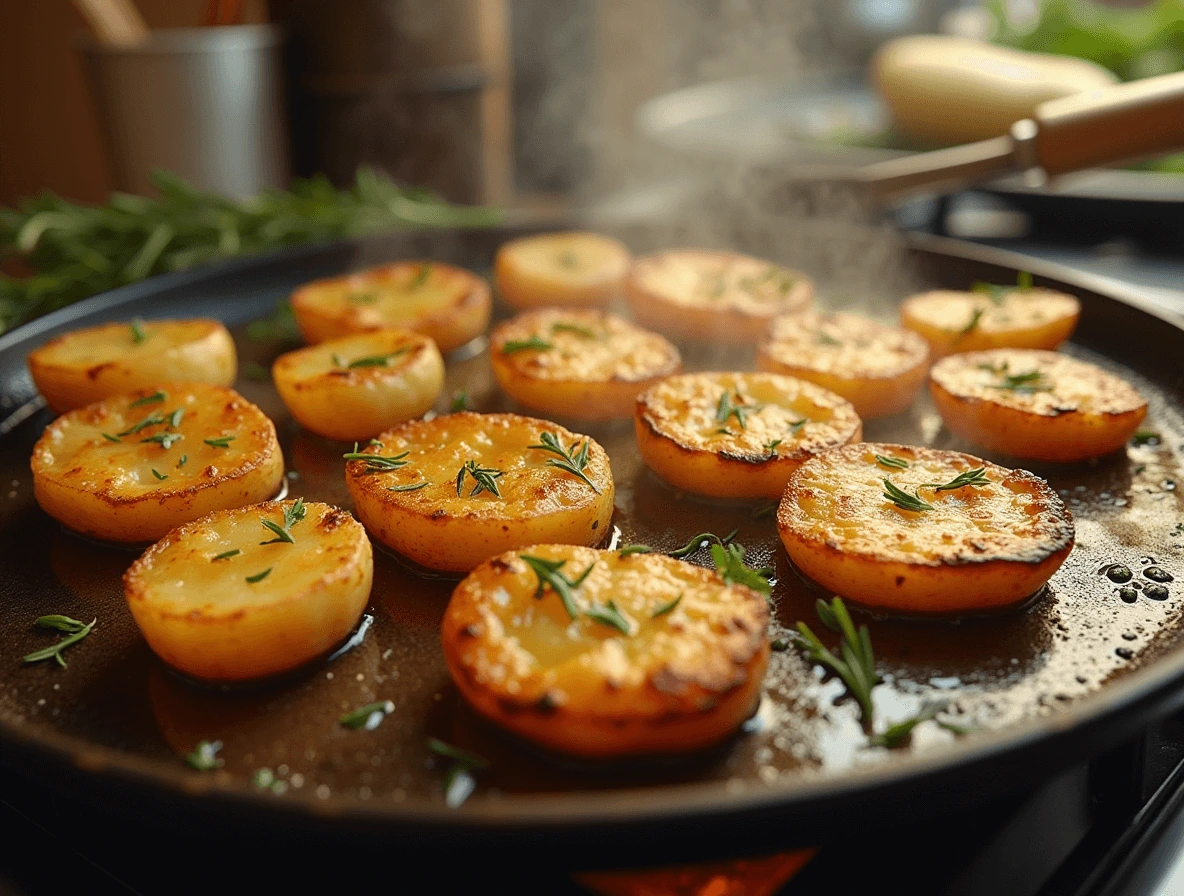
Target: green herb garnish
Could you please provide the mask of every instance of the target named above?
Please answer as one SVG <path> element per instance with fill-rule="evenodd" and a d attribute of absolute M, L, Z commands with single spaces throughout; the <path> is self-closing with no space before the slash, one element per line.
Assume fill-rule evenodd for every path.
<path fill-rule="evenodd" d="M 959 331 L 956 337 L 955 342 L 959 341 L 976 329 L 986 309 L 985 307 L 975 308 L 972 314 L 970 321 L 963 329 Z"/>
<path fill-rule="evenodd" d="M 629 619 L 622 614 L 614 601 L 610 599 L 604 607 L 593 606 L 584 612 L 585 616 L 599 623 L 616 629 L 626 635 L 632 635 L 633 627 Z"/>
<path fill-rule="evenodd" d="M 781 439 L 777 439 L 769 442 L 764 446 L 766 453 L 771 457 L 775 456 L 777 447 L 784 441 Z"/>
<path fill-rule="evenodd" d="M 735 402 L 726 390 L 721 396 L 717 405 L 715 419 L 717 423 L 726 424 L 730 417 L 734 416 L 742 429 L 746 429 L 747 417 L 749 413 L 759 410 L 760 406 L 746 405 L 744 399 L 738 392 L 735 392 Z"/>
<path fill-rule="evenodd" d="M 358 451 L 358 446 L 355 442 L 354 450 L 343 455 L 343 459 L 350 461 L 362 461 L 366 466 L 365 472 L 386 472 L 398 469 L 409 463 L 406 459 L 410 452 L 406 451 L 398 455 L 386 456 Z M 381 442 L 376 446 L 381 448 Z"/>
<path fill-rule="evenodd" d="M 886 467 L 897 469 L 908 469 L 909 463 L 904 459 L 892 456 L 886 456 L 878 454 L 874 454 L 876 462 Z"/>
<path fill-rule="evenodd" d="M 992 483 L 985 475 L 985 468 L 979 467 L 959 474 L 946 484 L 923 484 L 920 488 L 931 488 L 936 492 L 954 490 L 969 486 L 983 487 Z"/>
<path fill-rule="evenodd" d="M 742 546 L 737 544 L 712 544 L 711 555 L 716 568 L 726 583 L 744 585 L 767 596 L 771 593 L 771 585 L 769 579 L 773 574 L 774 570 L 768 568 L 756 569 L 746 566 L 743 561 L 747 550 Z"/>
<path fill-rule="evenodd" d="M 121 438 L 125 436 L 135 434 L 148 427 L 165 423 L 165 419 L 158 411 L 143 419 L 129 428 L 116 434 Z"/>
<path fill-rule="evenodd" d="M 89 624 L 83 624 L 76 620 L 55 614 L 38 618 L 35 622 L 37 626 L 70 633 L 67 637 L 50 646 L 33 652 L 22 658 L 24 663 L 34 663 L 52 659 L 64 668 L 68 665 L 62 655 L 65 649 L 77 643 L 89 635 L 97 622 L 97 618 Z"/>
<path fill-rule="evenodd" d="M 401 348 L 387 355 L 365 357 L 354 360 L 345 365 L 347 369 L 353 369 L 371 367 L 388 366 L 390 360 L 401 355 L 405 354 L 410 350 L 407 348 Z"/>
<path fill-rule="evenodd" d="M 791 435 L 796 436 L 804 426 L 810 422 L 808 418 L 802 418 L 790 423 L 790 429 Z"/>
<path fill-rule="evenodd" d="M 558 438 L 554 434 L 545 431 L 540 434 L 540 444 L 528 445 L 529 449 L 546 451 L 558 455 L 558 459 L 548 459 L 546 464 L 570 473 L 583 481 L 591 487 L 596 494 L 601 494 L 600 490 L 584 472 L 588 464 L 588 456 L 591 440 L 586 438 L 578 450 L 574 444 L 568 448 L 564 448 Z"/>
<path fill-rule="evenodd" d="M 1161 444 L 1162 438 L 1159 433 L 1151 430 L 1142 429 L 1135 432 L 1131 438 L 1131 443 L 1136 446 L 1155 446 Z"/>
<path fill-rule="evenodd" d="M 780 503 L 776 501 L 766 501 L 755 506 L 752 511 L 751 515 L 753 520 L 762 519 L 771 516 L 775 513 Z"/>
<path fill-rule="evenodd" d="M 444 783 L 446 805 L 450 808 L 459 808 L 472 793 L 476 785 L 473 775 L 488 768 L 490 763 L 480 756 L 434 738 L 428 738 L 428 748 L 432 753 L 452 761 Z"/>
<path fill-rule="evenodd" d="M 156 479 L 162 481 L 168 478 L 168 474 L 162 474 L 154 468 L 150 468 L 152 473 Z"/>
<path fill-rule="evenodd" d="M 363 729 L 369 731 L 378 727 L 386 716 L 393 712 L 395 708 L 394 703 L 388 700 L 372 703 L 355 709 L 340 716 L 339 720 L 340 724 L 352 730 Z"/>
<path fill-rule="evenodd" d="M 558 322 L 551 325 L 551 332 L 567 332 L 575 334 L 588 339 L 596 339 L 600 338 L 599 334 L 590 328 L 568 322 Z"/>
<path fill-rule="evenodd" d="M 870 729 L 874 715 L 872 690 L 881 681 L 876 672 L 870 636 L 866 627 L 861 625 L 857 631 L 841 598 L 835 596 L 829 604 L 820 599 L 816 601 L 816 612 L 826 627 L 843 635 L 838 657 L 826 648 L 805 622 L 797 622 L 799 643 L 804 649 L 807 659 L 823 666 L 842 680 L 851 696 L 858 702 L 864 727 Z"/>
<path fill-rule="evenodd" d="M 273 567 L 269 567 L 261 572 L 254 575 L 245 577 L 245 580 L 249 583 L 253 584 L 261 581 L 267 577 L 272 571 Z"/>
<path fill-rule="evenodd" d="M 450 406 L 450 412 L 453 413 L 463 412 L 469 410 L 469 398 L 467 390 L 462 389 L 454 393 Z"/>
<path fill-rule="evenodd" d="M 932 705 L 924 709 L 916 715 L 908 719 L 890 725 L 881 733 L 870 738 L 869 743 L 873 746 L 880 746 L 890 749 L 895 749 L 907 743 L 914 728 L 922 722 L 933 719 L 939 710 L 940 706 Z"/>
<path fill-rule="evenodd" d="M 410 492 L 419 490 L 427 487 L 430 483 L 424 480 L 423 482 L 411 484 L 390 486 L 386 488 L 388 491 L 397 492 Z"/>
<path fill-rule="evenodd" d="M 408 291 L 417 289 L 424 285 L 431 275 L 432 267 L 431 263 L 424 263 L 419 268 L 415 275 L 406 287 Z"/>
<path fill-rule="evenodd" d="M 211 561 L 219 561 L 231 558 L 242 553 L 240 549 L 232 549 L 218 554 L 213 557 Z"/>
<path fill-rule="evenodd" d="M 916 493 L 910 494 L 904 491 L 886 478 L 882 480 L 884 487 L 883 497 L 902 509 L 914 512 L 921 512 L 933 510 L 933 506 L 921 499 Z"/>
<path fill-rule="evenodd" d="M 459 470 L 456 479 L 456 491 L 459 498 L 462 494 L 463 484 L 466 474 L 474 480 L 475 484 L 468 497 L 474 497 L 486 490 L 496 497 L 501 497 L 496 480 L 504 475 L 504 471 L 484 467 L 474 460 L 468 460 Z"/>
<path fill-rule="evenodd" d="M 836 347 L 843 345 L 843 342 L 822 331 L 818 331 L 816 334 L 816 340 L 819 344 Z"/>
<path fill-rule="evenodd" d="M 237 437 L 233 435 L 203 439 L 203 441 L 207 446 L 222 448 L 229 448 L 229 443 Z"/>
<path fill-rule="evenodd" d="M 218 758 L 217 753 L 221 750 L 223 745 L 221 741 L 209 741 L 203 740 L 197 744 L 193 751 L 186 758 L 186 763 L 193 769 L 204 772 L 214 770 L 224 765 L 224 760 Z"/>
<path fill-rule="evenodd" d="M 552 349 L 553 345 L 534 334 L 529 339 L 523 340 L 509 340 L 502 345 L 500 350 L 502 354 L 508 354 L 530 350 L 536 350 L 540 351 Z"/>
<path fill-rule="evenodd" d="M 631 544 L 620 548 L 618 553 L 620 557 L 624 557 L 634 554 L 638 554 L 651 553 L 653 549 L 649 546 L 644 544 Z"/>
<path fill-rule="evenodd" d="M 118 443 L 120 442 L 120 438 L 104 432 L 102 434 L 103 438 L 110 442 Z"/>
<path fill-rule="evenodd" d="M 137 320 L 132 320 L 129 325 L 132 340 L 134 344 L 141 344 L 147 339 L 147 335 L 142 328 L 142 323 Z"/>
<path fill-rule="evenodd" d="M 158 403 L 166 401 L 168 397 L 166 391 L 159 390 L 152 394 L 141 398 L 129 404 L 129 409 L 154 403 Z"/>
<path fill-rule="evenodd" d="M 185 408 L 176 408 L 169 417 L 169 425 L 171 428 L 175 428 L 179 425 L 183 418 L 185 413 Z"/>
<path fill-rule="evenodd" d="M 159 443 L 164 450 L 168 450 L 174 444 L 185 437 L 179 433 L 166 432 L 147 437 L 140 440 L 141 443 Z"/>
<path fill-rule="evenodd" d="M 679 559 L 683 559 L 697 551 L 706 541 L 713 541 L 722 545 L 728 545 L 739 531 L 738 528 L 721 538 L 708 531 L 695 536 L 686 543 L 683 547 L 669 553 L 669 556 Z"/>
<path fill-rule="evenodd" d="M 1052 384 L 1042 371 L 1032 371 L 1020 374 L 1004 374 L 1003 380 L 999 383 L 993 384 L 991 388 L 1010 390 L 1022 394 L 1032 394 L 1039 391 L 1048 391 L 1052 390 Z"/>
<path fill-rule="evenodd" d="M 673 611 L 681 602 L 683 594 L 679 594 L 676 598 L 659 606 L 651 615 L 650 619 L 656 619 Z"/>
<path fill-rule="evenodd" d="M 578 588 L 589 574 L 595 565 L 595 560 L 574 580 L 570 580 L 560 571 L 565 564 L 566 560 L 549 560 L 528 555 L 518 555 L 527 564 L 539 579 L 535 595 L 536 599 L 541 599 L 547 586 L 559 596 L 564 607 L 573 621 L 579 618 L 580 611 L 574 595 L 574 589 Z"/>
<path fill-rule="evenodd" d="M 180 458 L 177 464 L 178 468 L 185 466 L 188 460 L 188 454 L 183 454 Z"/>
<path fill-rule="evenodd" d="M 279 525 L 269 519 L 264 518 L 260 520 L 261 524 L 276 535 L 276 538 L 259 543 L 263 545 L 281 542 L 294 544 L 295 540 L 290 531 L 294 525 L 306 517 L 306 509 L 302 496 L 291 504 L 282 506 L 283 518 L 283 526 Z"/>

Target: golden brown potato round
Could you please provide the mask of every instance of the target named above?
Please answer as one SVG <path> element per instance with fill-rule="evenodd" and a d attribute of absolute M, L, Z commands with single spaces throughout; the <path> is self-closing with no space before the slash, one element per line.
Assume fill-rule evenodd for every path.
<path fill-rule="evenodd" d="M 426 568 L 465 573 L 493 555 L 542 541 L 594 546 L 606 538 L 613 509 L 614 486 L 608 458 L 599 443 L 549 422 L 510 414 L 480 414 L 464 412 L 426 420 L 411 421 L 383 434 L 346 465 L 346 479 L 359 518 L 377 540 Z"/>
<path fill-rule="evenodd" d="M 659 554 L 630 554 L 563 545 L 537 545 L 496 556 L 480 565 L 454 591 L 442 623 L 442 638 L 449 671 L 458 689 L 477 712 L 516 734 L 555 751 L 593 759 L 688 752 L 718 742 L 734 732 L 756 708 L 768 657 L 766 631 L 769 613 L 766 599 L 743 585 L 725 583 L 717 573 Z M 540 561 L 544 578 L 561 575 L 560 588 L 569 592 L 569 602 L 539 580 Z"/>
<path fill-rule="evenodd" d="M 863 425 L 849 402 L 835 394 L 806 381 L 771 373 L 698 373 L 671 377 L 642 394 L 636 403 L 635 428 L 642 458 L 655 473 L 678 488 L 698 494 L 726 498 L 779 498 L 792 472 L 806 460 L 821 451 L 860 440 Z"/>
<path fill-rule="evenodd" d="M 680 370 L 680 352 L 663 337 L 637 327 L 616 316 L 599 311 L 550 309 L 524 313 L 494 328 L 490 346 L 491 365 L 500 385 L 514 399 L 535 411 L 590 420 L 610 419 L 631 416 L 637 396 L 655 382 Z"/>
<path fill-rule="evenodd" d="M 775 318 L 768 338 L 758 346 L 756 364 L 758 369 L 797 377 L 814 383 L 847 399 L 862 419 L 891 415 L 907 410 L 924 381 L 929 359 L 928 345 L 920 336 L 908 330 L 883 325 L 859 315 L 844 313 L 822 314 L 807 312 Z"/>
<path fill-rule="evenodd" d="M 524 237 L 507 242 L 498 250 L 495 261 L 495 279 L 499 294 L 511 306 L 522 309 L 550 306 L 607 306 L 619 293 L 631 259 L 628 249 L 618 241 L 598 234 L 586 232 L 560 232 Z"/>
<path fill-rule="evenodd" d="M 830 591 L 866 606 L 919 614 L 975 612 L 1016 604 L 1036 592 L 1062 564 L 1074 544 L 1074 525 L 1068 510 L 1047 483 L 1027 471 L 1010 470 L 959 452 L 865 442 L 836 449 L 809 460 L 792 475 L 776 514 L 781 538 L 791 559 L 804 573 Z"/>
<path fill-rule="evenodd" d="M 954 353 L 1010 347 L 1053 350 L 1070 337 L 1076 326 L 1080 313 L 1080 303 L 1073 296 L 1043 288 L 1015 288 L 1008 291 L 994 286 L 990 292 L 939 290 L 918 294 L 906 299 L 901 308 L 902 325 L 920 334 L 929 343 L 933 357 L 938 358 Z"/>
<path fill-rule="evenodd" d="M 31 462 L 36 500 L 48 514 L 79 533 L 116 542 L 143 542 L 160 538 L 176 526 L 215 511 L 256 503 L 277 494 L 285 468 L 273 424 L 259 409 L 231 389 L 195 384 L 167 384 L 154 391 L 140 390 L 66 413 L 49 425 L 35 445 Z"/>
<path fill-rule="evenodd" d="M 294 669 L 330 651 L 347 637 L 360 618 L 370 595 L 373 570 L 371 547 L 364 530 L 348 513 L 326 504 L 294 501 L 264 503 L 213 513 L 175 529 L 145 552 L 124 575 L 124 590 L 133 616 L 153 651 L 169 665 L 197 679 L 228 682 L 258 678 Z M 265 519 L 277 529 L 264 527 Z"/>
<path fill-rule="evenodd" d="M 389 264 L 340 277 L 313 281 L 297 289 L 291 296 L 291 306 L 304 339 L 311 343 L 379 329 L 406 328 L 430 337 L 444 353 L 463 345 L 484 332 L 488 326 L 492 305 L 488 283 L 469 271 L 442 263 L 426 261 L 408 261 Z"/>
<path fill-rule="evenodd" d="M 274 384 L 286 406 L 302 426 L 327 438 L 350 441 L 368 438 L 406 420 L 421 416 L 432 407 L 443 385 L 444 363 L 433 341 L 410 330 L 390 329 L 335 339 L 284 354 L 275 361 L 272 370 Z"/>
<path fill-rule="evenodd" d="M 1095 366 L 1055 352 L 1014 349 L 997 350 L 954 355 L 937 363 L 931 371 L 930 390 L 947 428 L 963 439 L 1019 458 L 1066 462 L 1101 456 L 1121 449 L 1139 426 L 1147 412 L 1147 401 L 1125 381 Z"/>
<path fill-rule="evenodd" d="M 70 332 L 54 339 L 29 354 L 27 361 L 33 380 L 51 408 L 60 413 L 85 406 L 109 397 L 164 382 L 191 382 L 222 386 L 233 386 L 237 371 L 235 346 L 226 328 L 218 321 L 206 319 L 144 321 L 106 324 Z"/>
<path fill-rule="evenodd" d="M 641 324 L 677 338 L 728 343 L 755 343 L 764 336 L 772 319 L 778 315 L 806 310 L 813 298 L 813 284 L 804 274 L 755 258 L 731 252 L 700 250 L 675 250 L 640 258 L 633 265 L 626 281 L 625 292 L 632 315 Z"/>

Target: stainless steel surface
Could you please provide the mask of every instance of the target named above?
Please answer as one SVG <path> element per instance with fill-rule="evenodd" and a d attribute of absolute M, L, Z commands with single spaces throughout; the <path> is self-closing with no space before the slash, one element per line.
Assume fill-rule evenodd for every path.
<path fill-rule="evenodd" d="M 107 47 L 86 41 L 83 48 L 114 165 L 117 189 L 144 194 L 152 191 L 150 176 L 154 168 L 167 168 L 200 187 L 234 196 L 250 196 L 266 188 L 286 188 L 290 176 L 284 119 L 280 29 L 269 25 L 237 26 L 157 30 L 146 43 L 128 47 Z"/>

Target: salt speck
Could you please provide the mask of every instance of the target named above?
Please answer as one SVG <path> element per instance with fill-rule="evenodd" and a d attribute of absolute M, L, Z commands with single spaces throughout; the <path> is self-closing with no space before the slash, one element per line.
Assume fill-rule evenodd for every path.
<path fill-rule="evenodd" d="M 356 676 L 356 681 L 360 682 L 364 681 L 364 674 L 359 672 Z"/>
<path fill-rule="evenodd" d="M 290 781 L 291 786 L 296 789 L 300 789 L 303 785 L 305 780 L 304 776 L 300 773 L 296 773 L 291 776 Z"/>
<path fill-rule="evenodd" d="M 326 678 L 327 680 L 331 680 L 335 677 L 334 676 L 332 672 L 327 672 L 326 674 Z"/>
<path fill-rule="evenodd" d="M 316 788 L 315 793 L 318 798 L 323 800 L 326 799 L 330 796 L 330 788 L 326 785 L 322 784 Z"/>

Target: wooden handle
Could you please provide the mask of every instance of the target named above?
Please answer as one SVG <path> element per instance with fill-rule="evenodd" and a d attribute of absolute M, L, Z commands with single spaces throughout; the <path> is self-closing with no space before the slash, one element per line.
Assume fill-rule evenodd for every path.
<path fill-rule="evenodd" d="M 1034 117 L 1039 127 L 1035 142 L 1038 162 L 1048 174 L 1053 175 L 1184 149 L 1184 71 L 1074 95 L 1046 102 L 1037 107 Z"/>
<path fill-rule="evenodd" d="M 75 6 L 93 31 L 99 43 L 104 45 L 121 47 L 132 46 L 147 41 L 149 37 L 149 28 L 132 0 L 73 0 Z"/>

